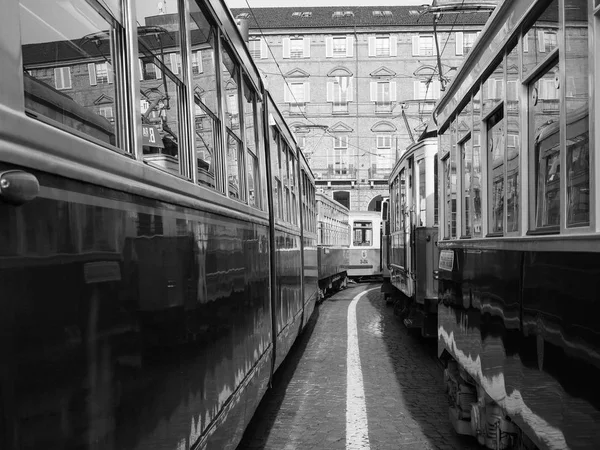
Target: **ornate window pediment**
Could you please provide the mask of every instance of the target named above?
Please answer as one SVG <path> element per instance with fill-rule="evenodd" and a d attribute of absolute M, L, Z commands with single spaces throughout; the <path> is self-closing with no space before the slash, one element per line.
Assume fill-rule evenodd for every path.
<path fill-rule="evenodd" d="M 397 131 L 397 127 L 392 123 L 387 121 L 380 121 L 375 124 L 371 129 L 372 132 L 379 133 L 388 133 L 395 132 Z"/>
<path fill-rule="evenodd" d="M 349 133 L 353 131 L 353 129 L 347 125 L 341 122 L 339 122 L 334 125 L 328 128 L 329 132 L 336 133 Z"/>
<path fill-rule="evenodd" d="M 283 76 L 286 78 L 306 78 L 310 76 L 307 72 L 299 68 L 295 68 L 290 71 Z"/>
<path fill-rule="evenodd" d="M 340 66 L 333 69 L 327 73 L 328 78 L 329 77 L 341 77 L 345 76 L 347 77 L 351 77 L 353 76 L 352 72 L 348 69 Z"/>
<path fill-rule="evenodd" d="M 383 66 L 370 73 L 371 78 L 372 77 L 385 78 L 393 77 L 397 74 L 393 71 Z"/>

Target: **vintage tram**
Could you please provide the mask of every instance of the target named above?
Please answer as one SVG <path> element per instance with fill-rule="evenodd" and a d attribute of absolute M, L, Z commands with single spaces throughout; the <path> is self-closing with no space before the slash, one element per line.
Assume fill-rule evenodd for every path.
<path fill-rule="evenodd" d="M 390 197 L 387 219 L 388 232 L 382 250 L 387 256 L 387 265 L 389 272 L 389 282 L 394 289 L 386 288 L 385 283 L 382 289 L 392 300 L 396 312 L 407 328 L 416 330 L 426 337 L 437 336 L 437 323 L 438 287 L 431 268 L 437 263 L 438 256 L 437 243 L 438 239 L 437 176 L 437 135 L 435 125 L 431 122 L 416 142 L 408 147 L 394 167 L 389 177 Z"/>
<path fill-rule="evenodd" d="M 435 109 L 439 137 L 440 213 L 439 264 L 435 268 L 439 286 L 438 327 L 437 331 L 439 354 L 446 365 L 445 378 L 451 399 L 450 418 L 458 432 L 473 435 L 487 448 L 600 449 L 600 399 L 596 385 L 600 375 L 600 190 L 600 132 L 600 89 L 594 84 L 600 78 L 600 2 L 584 0 L 510 0 L 499 5 Z"/>
<path fill-rule="evenodd" d="M 382 219 L 381 212 L 375 211 L 349 211 L 350 236 L 348 254 L 348 262 L 346 266 L 348 276 L 357 280 L 380 278 L 383 273 L 381 255 L 381 245 Z"/>
<path fill-rule="evenodd" d="M 318 295 L 316 202 L 313 176 L 288 127 L 263 84 L 224 0 L 169 2 L 169 10 L 155 15 L 156 2 L 143 0 L 86 0 L 56 1 L 12 0 L 4 2 L 0 22 L 0 195 L 0 449 L 75 448 L 166 449 L 235 448 L 273 374 L 310 317 Z"/>

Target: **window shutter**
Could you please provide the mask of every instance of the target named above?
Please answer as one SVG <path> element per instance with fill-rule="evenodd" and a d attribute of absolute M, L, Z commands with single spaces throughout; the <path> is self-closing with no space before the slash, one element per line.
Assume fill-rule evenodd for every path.
<path fill-rule="evenodd" d="M 419 37 L 418 35 L 416 36 L 412 36 L 412 55 L 415 56 L 419 56 Z"/>
<path fill-rule="evenodd" d="M 284 103 L 290 103 L 291 94 L 289 85 L 286 80 L 286 82 L 284 84 Z"/>
<path fill-rule="evenodd" d="M 418 100 L 420 96 L 420 80 L 419 82 L 418 80 L 413 82 L 413 91 L 414 89 L 413 95 L 415 100 Z"/>
<path fill-rule="evenodd" d="M 528 52 L 529 42 L 529 33 L 526 33 L 523 37 L 523 52 L 527 53 Z"/>
<path fill-rule="evenodd" d="M 353 101 L 353 91 L 354 93 L 353 86 L 353 80 L 351 76 L 348 80 L 347 93 L 347 100 L 348 102 Z"/>
<path fill-rule="evenodd" d="M 71 76 L 70 67 L 64 67 L 60 70 L 62 70 L 63 76 L 63 86 L 64 88 L 69 89 L 72 87 L 71 82 Z"/>
<path fill-rule="evenodd" d="M 390 101 L 396 101 L 396 83 L 395 81 L 391 81 L 390 84 Z"/>
<path fill-rule="evenodd" d="M 155 68 L 156 74 L 157 79 L 161 79 L 162 77 L 162 72 L 156 64 L 154 64 Z"/>
<path fill-rule="evenodd" d="M 113 66 L 109 63 L 107 63 L 107 70 L 108 82 L 113 84 L 114 78 Z"/>
<path fill-rule="evenodd" d="M 542 30 L 538 30 L 537 34 L 538 40 L 538 50 L 540 53 L 544 53 L 545 52 L 545 48 L 544 31 Z"/>
<path fill-rule="evenodd" d="M 63 85 L 62 82 L 62 74 L 60 69 L 59 68 L 55 68 L 54 70 L 55 88 L 57 89 L 61 89 Z"/>
<path fill-rule="evenodd" d="M 377 82 L 371 81 L 370 84 L 370 101 L 378 102 L 377 101 Z"/>
<path fill-rule="evenodd" d="M 268 48 L 267 43 L 265 38 L 261 38 L 260 41 L 260 58 L 262 59 L 266 59 L 268 56 L 269 51 Z"/>
<path fill-rule="evenodd" d="M 330 81 L 328 81 L 327 84 L 327 97 L 326 101 L 329 102 L 333 102 L 333 93 L 334 83 Z"/>
<path fill-rule="evenodd" d="M 369 57 L 375 56 L 376 52 L 375 48 L 376 46 L 376 39 L 374 36 L 370 36 L 369 38 L 368 36 L 368 47 Z"/>
<path fill-rule="evenodd" d="M 203 73 L 203 68 L 202 51 L 200 50 L 199 49 L 196 53 L 197 57 L 196 55 L 198 65 L 198 69 L 199 73 Z"/>
<path fill-rule="evenodd" d="M 88 66 L 89 77 L 90 85 L 94 86 L 95 85 L 97 84 L 96 76 L 95 63 L 90 63 L 86 66 Z"/>
<path fill-rule="evenodd" d="M 309 103 L 310 101 L 310 84 L 309 82 L 305 82 L 304 85 L 304 101 L 305 103 Z"/>
<path fill-rule="evenodd" d="M 283 51 L 283 58 L 287 58 L 286 59 L 290 58 L 290 39 L 286 37 L 282 39 Z"/>
<path fill-rule="evenodd" d="M 326 37 L 326 57 L 329 58 L 333 57 L 333 39 L 331 36 L 327 36 L 329 37 Z"/>
<path fill-rule="evenodd" d="M 390 56 L 394 57 L 397 56 L 397 36 L 390 36 Z"/>
<path fill-rule="evenodd" d="M 175 53 L 171 53 L 170 55 L 170 59 L 171 71 L 175 74 L 179 74 L 179 72 L 177 62 L 177 54 Z"/>
<path fill-rule="evenodd" d="M 463 47 L 464 49 L 463 38 L 463 32 L 456 32 L 456 54 L 457 56 L 462 55 L 464 54 Z"/>
<path fill-rule="evenodd" d="M 139 72 L 139 79 L 142 80 L 144 79 L 143 67 L 143 63 L 141 59 L 138 59 L 139 65 L 138 64 Z"/>
<path fill-rule="evenodd" d="M 495 79 L 490 78 L 488 84 L 488 98 L 491 99 L 495 99 L 496 97 L 496 86 Z"/>
<path fill-rule="evenodd" d="M 310 37 L 304 37 L 304 58 L 310 58 Z"/>
<path fill-rule="evenodd" d="M 346 56 L 349 57 L 353 57 L 354 43 L 354 39 L 352 36 L 348 36 L 346 39 Z"/>

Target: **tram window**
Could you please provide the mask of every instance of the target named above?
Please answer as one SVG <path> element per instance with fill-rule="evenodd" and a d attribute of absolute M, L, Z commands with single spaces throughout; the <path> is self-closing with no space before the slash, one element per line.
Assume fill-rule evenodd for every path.
<path fill-rule="evenodd" d="M 120 135 L 121 119 L 119 90 L 121 71 L 113 65 L 112 55 L 119 51 L 114 36 L 124 36 L 122 11 L 114 1 L 101 5 L 93 1 L 77 0 L 66 2 L 51 0 L 42 2 L 34 0 L 20 0 L 20 11 L 25 103 L 25 110 L 38 119 L 106 145 L 124 148 L 124 142 Z M 102 67 L 99 78 L 97 74 L 97 67 Z M 110 107 L 114 113 L 106 114 Z M 118 82 L 109 84 L 114 78 Z"/>
<path fill-rule="evenodd" d="M 537 20 L 523 37 L 523 73 L 528 74 L 534 72 L 535 67 L 545 60 L 552 51 L 557 48 L 558 44 L 557 37 L 559 33 L 559 4 L 558 0 L 553 0 L 543 12 Z M 587 16 L 587 4 L 582 6 L 581 10 L 583 14 Z M 582 4 L 586 1 L 580 0 Z M 577 8 L 574 4 L 572 8 Z"/>
<path fill-rule="evenodd" d="M 216 146 L 216 136 L 218 132 L 218 120 L 204 105 L 199 98 L 198 92 L 194 94 L 195 108 L 195 137 L 196 153 L 198 169 L 198 183 L 210 187 L 215 188 L 214 158 Z"/>
<path fill-rule="evenodd" d="M 470 137 L 460 144 L 460 154 L 462 165 L 461 171 L 462 179 L 462 188 L 463 192 L 462 199 L 462 235 L 469 238 L 472 234 L 472 216 L 471 207 L 472 203 L 470 198 L 471 194 L 472 168 L 472 141 Z"/>
<path fill-rule="evenodd" d="M 482 128 L 481 119 L 481 94 L 478 89 L 473 96 L 473 124 L 472 147 L 473 154 L 472 159 L 472 165 L 470 186 L 471 190 L 469 198 L 470 202 L 470 212 L 472 227 L 472 235 L 475 237 L 482 237 L 482 185 L 481 164 L 482 160 L 481 149 L 481 132 Z"/>
<path fill-rule="evenodd" d="M 548 81 L 554 81 L 558 73 L 558 62 L 546 72 L 542 73 L 538 79 L 529 86 L 530 147 L 533 151 L 533 159 L 532 163 L 535 168 L 535 175 L 534 179 L 536 183 L 535 196 L 535 227 L 539 228 L 550 227 L 558 227 L 560 223 L 560 140 L 559 113 L 554 101 L 558 96 L 558 86 Z"/>
<path fill-rule="evenodd" d="M 258 160 L 256 154 L 256 132 L 254 120 L 255 118 L 255 94 L 247 80 L 243 81 L 243 89 L 244 131 L 247 153 L 248 188 L 249 190 L 248 196 L 249 204 L 255 207 L 259 207 L 259 198 L 257 194 L 259 188 L 258 183 L 259 179 L 258 174 Z"/>
<path fill-rule="evenodd" d="M 566 82 L 566 108 L 567 122 L 566 129 L 567 137 L 566 160 L 566 180 L 567 192 L 566 223 L 567 227 L 589 225 L 590 192 L 589 153 L 589 90 L 588 33 L 587 0 L 575 0 L 574 8 L 565 8 L 566 64 L 568 71 Z"/>
<path fill-rule="evenodd" d="M 457 153 L 457 122 L 455 118 L 451 123 L 449 130 L 450 136 L 450 155 L 447 161 L 446 180 L 446 209 L 447 231 L 447 238 L 455 238 L 457 235 L 456 223 L 457 219 L 457 163 L 458 154 Z"/>
<path fill-rule="evenodd" d="M 505 127 L 503 111 L 504 110 L 500 109 L 486 121 L 486 129 L 488 162 L 489 196 L 489 233 L 503 233 L 504 229 L 504 200 L 505 184 L 504 175 Z"/>
<path fill-rule="evenodd" d="M 243 167 L 240 163 L 243 159 L 243 147 L 241 141 L 234 135 L 228 132 L 227 159 L 228 187 L 229 196 L 237 199 L 244 200 L 245 194 L 243 187 L 243 174 L 241 168 Z"/>
<path fill-rule="evenodd" d="M 438 157 L 437 153 L 434 157 L 433 169 L 434 171 L 434 225 L 439 225 L 439 205 L 438 207 L 439 196 L 438 167 Z"/>
<path fill-rule="evenodd" d="M 289 166 L 290 174 L 290 181 L 291 203 L 291 218 L 290 222 L 297 225 L 299 224 L 298 220 L 298 216 L 297 193 L 296 195 L 297 190 L 296 186 L 297 180 L 296 172 L 297 168 L 296 164 L 297 164 L 296 156 L 295 156 L 290 149 L 289 159 L 290 167 Z"/>
<path fill-rule="evenodd" d="M 239 102 L 239 85 L 240 69 L 233 56 L 233 52 L 224 43 L 223 47 L 222 58 L 223 65 L 222 70 L 223 81 L 222 85 L 225 98 L 224 104 L 225 108 L 225 123 L 228 128 L 239 137 L 241 137 L 239 119 L 240 115 Z"/>
<path fill-rule="evenodd" d="M 493 111 L 496 106 L 502 102 L 504 89 L 504 66 L 502 62 L 500 62 L 484 82 L 482 90 L 483 104 L 483 115 L 486 115 Z"/>
<path fill-rule="evenodd" d="M 273 200 L 274 214 L 276 218 L 283 219 L 282 196 L 282 188 L 279 157 L 280 154 L 279 149 L 279 139 L 275 127 L 270 127 L 269 142 L 272 175 L 274 180 L 273 187 Z"/>
<path fill-rule="evenodd" d="M 218 113 L 217 102 L 217 91 L 215 61 L 215 38 L 217 30 L 213 23 L 208 20 L 206 16 L 199 7 L 196 0 L 188 0 L 192 25 L 191 34 L 192 56 L 191 60 L 193 72 L 192 82 L 195 90 L 199 90 L 202 94 L 202 101 L 205 106 L 216 115 Z M 194 69 L 201 66 L 201 70 Z"/>
<path fill-rule="evenodd" d="M 421 159 L 417 161 L 418 173 L 419 190 L 418 221 L 418 226 L 426 226 L 426 201 L 427 197 L 426 192 L 426 181 L 425 160 Z M 387 203 L 383 204 L 387 206 Z"/>
<path fill-rule="evenodd" d="M 507 55 L 507 86 L 506 109 L 507 115 L 506 126 L 507 128 L 506 143 L 506 229 L 507 233 L 519 231 L 519 219 L 520 215 L 519 210 L 519 179 L 520 130 L 519 97 L 518 87 L 519 79 L 519 70 L 518 66 L 519 58 L 516 46 Z"/>
<path fill-rule="evenodd" d="M 371 246 L 373 237 L 373 225 L 371 221 L 355 221 L 353 224 L 353 246 Z"/>
<path fill-rule="evenodd" d="M 173 14 L 173 19 L 167 24 L 155 21 L 156 16 L 152 16 L 154 4 L 151 0 L 136 0 L 138 45 L 139 49 L 139 69 L 142 109 L 142 149 L 145 162 L 151 165 L 173 173 L 180 173 L 180 126 L 182 118 L 181 99 L 185 98 L 185 88 L 181 79 L 168 68 L 166 63 L 170 58 L 170 53 L 181 53 L 181 35 L 178 17 L 178 4 L 173 4 L 169 12 Z"/>

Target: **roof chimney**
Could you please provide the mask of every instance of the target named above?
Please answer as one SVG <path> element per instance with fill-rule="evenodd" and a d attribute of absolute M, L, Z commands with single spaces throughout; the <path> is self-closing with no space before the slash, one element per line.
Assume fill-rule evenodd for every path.
<path fill-rule="evenodd" d="M 244 42 L 248 43 L 249 41 L 249 28 L 248 19 L 245 17 L 237 17 L 236 20 L 237 25 L 240 32 L 244 41 Z"/>

